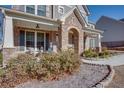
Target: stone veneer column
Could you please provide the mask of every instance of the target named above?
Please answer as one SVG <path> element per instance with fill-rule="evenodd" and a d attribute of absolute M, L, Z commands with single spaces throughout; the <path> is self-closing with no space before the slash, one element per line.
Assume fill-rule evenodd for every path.
<path fill-rule="evenodd" d="M 68 47 L 68 31 L 63 30 L 61 33 L 62 42 L 61 43 L 61 48 L 63 49 L 67 49 Z"/>
<path fill-rule="evenodd" d="M 4 28 L 4 38 L 3 51 L 3 66 L 5 66 L 7 61 L 10 59 L 11 55 L 15 52 L 14 41 L 13 36 L 14 38 L 13 33 L 13 22 L 12 17 L 7 16 L 5 17 Z"/>
<path fill-rule="evenodd" d="M 79 36 L 79 54 L 81 54 L 84 50 L 84 46 L 83 48 L 84 44 L 84 32 L 82 31 L 80 31 Z"/>

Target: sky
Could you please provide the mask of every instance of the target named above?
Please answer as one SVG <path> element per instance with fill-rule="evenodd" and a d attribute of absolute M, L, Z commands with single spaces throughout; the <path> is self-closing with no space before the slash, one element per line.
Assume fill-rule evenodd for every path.
<path fill-rule="evenodd" d="M 105 16 L 106 16 L 119 20 L 117 19 L 121 19 L 124 18 L 124 5 L 88 5 L 88 8 L 90 12 L 89 21 L 95 23 L 96 23 L 96 22 L 100 17 L 104 15 Z"/>

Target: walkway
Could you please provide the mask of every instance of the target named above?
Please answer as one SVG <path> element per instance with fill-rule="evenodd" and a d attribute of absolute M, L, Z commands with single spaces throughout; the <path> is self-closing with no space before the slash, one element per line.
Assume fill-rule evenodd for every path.
<path fill-rule="evenodd" d="M 115 73 L 115 75 L 112 81 L 107 87 L 112 88 L 124 88 L 124 65 L 120 66 L 116 66 L 114 67 Z"/>
<path fill-rule="evenodd" d="M 16 87 L 27 88 L 85 88 L 90 87 L 97 83 L 98 82 L 106 76 L 106 73 L 107 75 L 109 71 L 107 67 L 108 66 L 103 66 L 95 65 L 83 64 L 83 62 L 80 68 L 79 72 L 78 72 L 73 75 L 67 77 L 62 80 L 57 81 L 53 81 L 45 82 L 34 80 L 35 81 L 30 81 L 26 83 L 19 85 Z"/>
<path fill-rule="evenodd" d="M 109 65 L 113 66 L 117 66 L 124 65 L 124 54 L 120 54 L 120 55 L 113 56 L 107 59 L 97 59 L 99 60 L 95 59 L 97 60 L 91 60 L 93 61 L 89 60 L 81 59 L 85 62 L 88 63 L 101 64 Z"/>

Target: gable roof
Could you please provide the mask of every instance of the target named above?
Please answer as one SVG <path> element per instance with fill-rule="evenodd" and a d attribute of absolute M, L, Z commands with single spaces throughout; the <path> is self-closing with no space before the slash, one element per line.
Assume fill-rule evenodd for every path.
<path fill-rule="evenodd" d="M 62 21 L 66 21 L 64 20 L 68 17 L 74 12 L 75 14 L 79 19 L 80 23 L 84 26 L 84 25 L 87 26 L 88 24 L 84 18 L 81 13 L 77 7 L 72 8 L 69 12 L 68 12 L 61 17 L 60 20 Z"/>
<path fill-rule="evenodd" d="M 119 23 L 124 24 L 124 22 L 120 20 L 117 20 L 113 18 L 106 16 L 101 16 L 100 18 L 96 23 L 96 24 L 103 20 L 108 20 Z"/>
<path fill-rule="evenodd" d="M 86 5 L 82 5 L 82 6 L 86 12 L 88 16 L 89 14 L 90 16 L 90 13 L 88 7 Z"/>

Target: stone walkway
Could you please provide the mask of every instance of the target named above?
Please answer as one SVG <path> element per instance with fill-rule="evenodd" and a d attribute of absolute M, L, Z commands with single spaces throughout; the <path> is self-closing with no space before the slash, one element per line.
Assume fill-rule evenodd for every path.
<path fill-rule="evenodd" d="M 114 67 L 115 73 L 115 75 L 112 81 L 107 87 L 110 88 L 124 88 L 124 65 L 120 66 L 116 66 Z"/>
<path fill-rule="evenodd" d="M 33 81 L 27 82 L 23 84 L 21 84 L 15 87 L 28 88 L 86 88 L 91 87 L 95 84 L 97 83 L 106 76 L 106 73 L 107 75 L 109 71 L 107 67 L 107 66 L 92 65 L 86 64 L 82 64 L 79 72 L 78 72 L 71 76 L 64 78 L 63 80 L 55 81 L 44 82 L 35 80 Z"/>
<path fill-rule="evenodd" d="M 83 62 L 97 64 L 102 64 L 106 65 L 117 66 L 124 65 L 124 54 L 118 54 L 120 55 L 113 56 L 107 59 L 97 59 L 99 60 L 95 59 L 97 60 L 91 60 L 93 61 L 89 60 L 82 59 L 83 61 Z"/>

